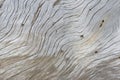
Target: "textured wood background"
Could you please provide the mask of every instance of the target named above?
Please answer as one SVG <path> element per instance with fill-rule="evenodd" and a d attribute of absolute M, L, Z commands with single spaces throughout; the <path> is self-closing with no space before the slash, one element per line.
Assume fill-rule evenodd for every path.
<path fill-rule="evenodd" d="M 120 80 L 120 0 L 0 0 L 0 80 Z"/>

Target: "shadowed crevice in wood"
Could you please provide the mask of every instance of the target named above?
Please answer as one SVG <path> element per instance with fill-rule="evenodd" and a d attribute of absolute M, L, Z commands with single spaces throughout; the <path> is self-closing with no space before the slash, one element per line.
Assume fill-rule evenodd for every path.
<path fill-rule="evenodd" d="M 6 0 L 0 0 L 0 7 L 1 9 L 3 5 L 5 1 Z"/>
<path fill-rule="evenodd" d="M 61 0 L 56 0 L 53 5 L 54 6 L 58 5 L 59 4 Z"/>

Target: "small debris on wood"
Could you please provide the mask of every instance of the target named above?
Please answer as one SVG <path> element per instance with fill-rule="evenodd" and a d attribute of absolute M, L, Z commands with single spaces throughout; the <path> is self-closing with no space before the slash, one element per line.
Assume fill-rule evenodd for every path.
<path fill-rule="evenodd" d="M 85 37 L 83 36 L 85 35 L 80 35 L 81 38 Z"/>
<path fill-rule="evenodd" d="M 95 53 L 98 53 L 98 51 L 95 51 Z"/>
<path fill-rule="evenodd" d="M 24 26 L 23 22 L 21 25 L 22 26 Z"/>

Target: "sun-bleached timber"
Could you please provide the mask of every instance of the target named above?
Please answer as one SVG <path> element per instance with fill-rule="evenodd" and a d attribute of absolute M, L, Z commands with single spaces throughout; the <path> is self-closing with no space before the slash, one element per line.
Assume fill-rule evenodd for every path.
<path fill-rule="evenodd" d="M 0 80 L 120 80 L 120 0 L 0 0 Z"/>

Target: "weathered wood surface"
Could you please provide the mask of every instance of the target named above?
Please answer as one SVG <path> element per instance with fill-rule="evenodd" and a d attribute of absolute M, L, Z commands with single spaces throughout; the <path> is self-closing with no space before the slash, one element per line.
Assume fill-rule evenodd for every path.
<path fill-rule="evenodd" d="M 0 0 L 0 80 L 120 80 L 120 0 Z"/>

